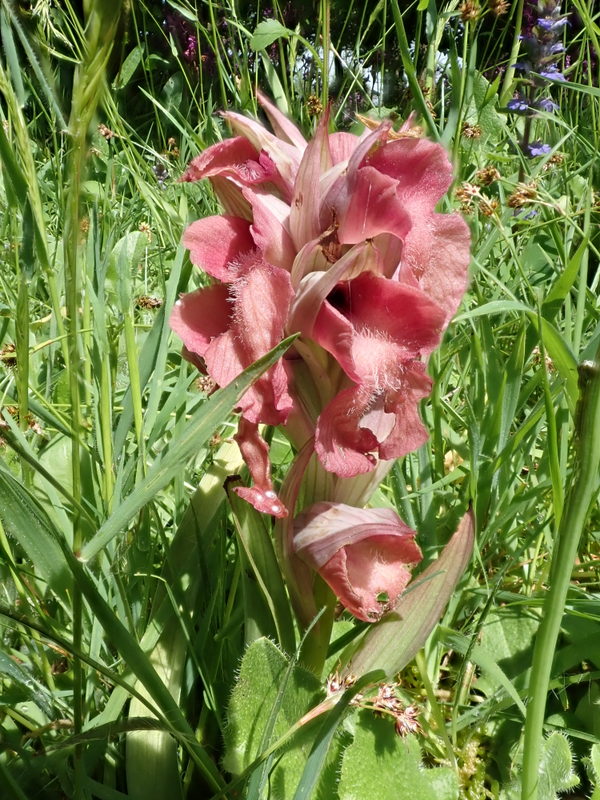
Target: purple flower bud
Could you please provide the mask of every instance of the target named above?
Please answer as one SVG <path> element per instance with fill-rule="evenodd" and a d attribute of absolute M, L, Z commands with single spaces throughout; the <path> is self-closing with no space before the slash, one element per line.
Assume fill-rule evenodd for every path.
<path fill-rule="evenodd" d="M 547 144 L 540 141 L 536 141 L 523 146 L 523 152 L 530 157 L 536 157 L 545 155 L 551 152 L 551 146 Z"/>

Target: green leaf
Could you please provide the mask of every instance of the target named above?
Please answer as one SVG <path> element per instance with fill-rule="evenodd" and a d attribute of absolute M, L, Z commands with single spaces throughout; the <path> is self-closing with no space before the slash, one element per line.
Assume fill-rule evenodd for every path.
<path fill-rule="evenodd" d="M 453 770 L 446 767 L 426 769 L 422 766 L 420 748 L 416 737 L 412 735 L 402 738 L 395 733 L 393 722 L 386 718 L 376 717 L 370 712 L 360 712 L 353 743 L 344 752 L 338 793 L 340 800 L 436 800 L 458 800 L 459 790 L 457 777 Z"/>
<path fill-rule="evenodd" d="M 394 608 L 368 629 L 344 669 L 344 674 L 362 675 L 374 669 L 382 669 L 390 679 L 412 660 L 438 622 L 470 559 L 474 541 L 474 515 L 469 511 L 462 519 L 457 530 L 438 558 L 410 584 Z"/>
<path fill-rule="evenodd" d="M 278 39 L 282 37 L 287 38 L 294 34 L 275 19 L 270 19 L 259 23 L 255 29 L 251 38 L 250 43 L 251 48 L 256 51 L 265 49 Z"/>
<path fill-rule="evenodd" d="M 60 535 L 42 508 L 23 486 L 10 474 L 4 462 L 0 461 L 0 518 L 7 534 L 17 541 L 33 565 L 36 571 L 47 583 L 51 590 L 61 597 L 65 597 L 70 586 L 70 571 L 57 540 Z"/>
<path fill-rule="evenodd" d="M 264 606 L 263 614 L 266 618 L 266 630 L 257 619 L 257 625 L 262 634 L 266 635 L 271 631 L 276 631 L 278 641 L 283 650 L 292 654 L 296 647 L 293 621 L 288 598 L 270 533 L 265 522 L 265 517 L 231 490 L 233 486 L 229 483 L 227 487 L 229 501 L 232 508 L 238 540 L 252 574 L 244 580 L 245 593 L 254 589 L 260 602 L 259 609 Z"/>
<path fill-rule="evenodd" d="M 247 389 L 259 376 L 282 356 L 296 337 L 292 335 L 248 368 L 226 387 L 218 391 L 205 403 L 199 408 L 189 421 L 183 434 L 173 439 L 164 455 L 150 467 L 146 476 L 132 493 L 117 508 L 82 550 L 82 560 L 88 560 L 92 558 L 128 525 L 133 516 L 155 497 L 180 471 L 188 458 L 197 453 L 218 428 L 222 425 Z"/>
<path fill-rule="evenodd" d="M 118 76 L 114 83 L 114 89 L 121 89 L 129 83 L 141 61 L 142 55 L 142 49 L 140 46 L 136 46 L 127 56 L 121 66 Z"/>
<path fill-rule="evenodd" d="M 225 768 L 234 775 L 238 775 L 278 739 L 289 731 L 315 703 L 323 689 L 315 676 L 290 662 L 272 642 L 263 638 L 255 641 L 247 650 L 242 661 L 237 682 L 232 694 L 228 712 L 228 723 L 225 733 Z M 256 784 L 257 771 L 262 782 L 268 779 L 271 792 L 270 800 L 289 800 L 289 787 L 297 785 L 309 754 L 309 743 L 301 730 L 289 742 L 283 755 L 274 765 L 268 760 L 252 773 Z"/>

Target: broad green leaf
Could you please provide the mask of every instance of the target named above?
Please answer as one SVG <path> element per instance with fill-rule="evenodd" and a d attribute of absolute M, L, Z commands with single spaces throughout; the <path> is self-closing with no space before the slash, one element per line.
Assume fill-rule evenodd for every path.
<path fill-rule="evenodd" d="M 270 19 L 259 23 L 256 27 L 251 38 L 250 43 L 251 48 L 256 51 L 265 49 L 278 39 L 282 37 L 287 38 L 294 33 L 284 27 L 280 22 L 275 19 Z"/>
<path fill-rule="evenodd" d="M 234 775 L 239 774 L 264 752 L 279 738 L 288 732 L 318 700 L 323 688 L 315 676 L 290 662 L 274 644 L 266 639 L 258 639 L 248 648 L 242 661 L 237 682 L 233 691 L 228 712 L 228 723 L 225 733 L 225 768 Z M 285 747 L 282 757 L 273 763 L 269 760 L 255 770 L 253 776 L 269 782 L 271 800 L 289 800 L 289 788 L 298 784 L 310 749 L 309 743 L 301 730 Z"/>
<path fill-rule="evenodd" d="M 88 560 L 94 557 L 102 548 L 125 528 L 136 513 L 155 497 L 158 492 L 165 487 L 182 468 L 188 458 L 199 451 L 205 443 L 224 422 L 248 387 L 288 349 L 296 336 L 287 338 L 271 351 L 248 368 L 226 387 L 218 391 L 196 411 L 190 420 L 183 434 L 173 439 L 164 455 L 150 467 L 146 476 L 131 494 L 118 507 L 102 526 L 96 535 L 82 550 L 82 560 Z"/>
<path fill-rule="evenodd" d="M 417 800 L 458 800 L 459 790 L 456 772 L 446 767 L 427 769 L 422 766 L 420 749 L 417 738 L 412 734 L 402 738 L 396 734 L 393 721 L 384 717 L 376 717 L 370 712 L 360 712 L 353 743 L 344 751 L 338 792 L 339 800 Z"/>
<path fill-rule="evenodd" d="M 469 511 L 462 519 L 457 530 L 436 561 L 432 562 L 408 587 L 393 610 L 384 615 L 380 621 L 368 628 L 345 668 L 343 673 L 361 675 L 375 669 L 382 669 L 390 679 L 413 659 L 439 621 L 446 606 L 469 562 L 474 542 L 474 515 Z"/>

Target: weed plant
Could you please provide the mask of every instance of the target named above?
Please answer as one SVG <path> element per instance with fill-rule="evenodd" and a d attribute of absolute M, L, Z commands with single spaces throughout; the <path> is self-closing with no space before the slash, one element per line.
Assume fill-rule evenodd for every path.
<path fill-rule="evenodd" d="M 283 4 L 90 0 L 82 4 L 1 0 L 0 9 L 0 230 L 0 427 L 0 797 L 16 800 L 245 797 L 298 798 L 553 798 L 567 790 L 599 798 L 600 754 L 600 515 L 597 508 L 599 420 L 581 424 L 580 386 L 592 410 L 600 341 L 599 263 L 600 31 L 597 11 L 584 0 L 562 3 L 568 21 L 555 35 L 565 79 L 543 83 L 556 108 L 519 116 L 509 104 L 532 77 L 517 67 L 538 8 L 530 2 L 413 2 Z M 394 466 L 376 501 L 395 508 L 417 532 L 426 560 L 439 552 L 470 502 L 477 520 L 476 552 L 439 625 L 397 680 L 408 704 L 419 708 L 419 730 L 398 741 L 418 766 L 414 777 L 388 788 L 363 748 L 377 750 L 356 720 L 369 711 L 332 709 L 322 725 L 294 727 L 306 709 L 288 707 L 281 686 L 300 675 L 293 659 L 279 685 L 265 674 L 254 690 L 271 717 L 251 755 L 242 755 L 245 718 L 255 708 L 235 688 L 242 657 L 254 639 L 250 570 L 221 486 L 243 466 L 232 437 L 235 403 L 266 361 L 215 395 L 185 360 L 167 322 L 178 294 L 200 285 L 180 240 L 188 222 L 218 211 L 208 185 L 177 182 L 189 160 L 228 133 L 217 111 L 227 108 L 255 115 L 258 86 L 310 136 L 323 109 L 331 102 L 333 127 L 359 131 L 357 116 L 403 120 L 414 110 L 425 134 L 445 144 L 454 162 L 457 180 L 445 207 L 462 209 L 473 232 L 469 294 L 429 367 L 436 388 L 421 411 L 431 434 L 429 443 Z M 331 668 L 354 625 L 343 614 L 335 624 Z M 447 786 L 417 783 L 428 769 L 443 766 L 454 774 Z M 280 471 L 290 460 L 289 446 L 275 435 L 271 448 Z M 302 758 L 281 772 L 292 784 L 275 778 L 277 765 L 294 752 Z M 323 698 L 311 675 L 304 689 L 313 706 Z M 271 669 L 279 656 L 266 655 L 255 670 Z M 531 156 L 523 145 L 525 139 L 546 146 Z M 578 379 L 578 364 L 589 361 L 590 379 Z M 556 635 L 542 627 L 552 617 Z"/>

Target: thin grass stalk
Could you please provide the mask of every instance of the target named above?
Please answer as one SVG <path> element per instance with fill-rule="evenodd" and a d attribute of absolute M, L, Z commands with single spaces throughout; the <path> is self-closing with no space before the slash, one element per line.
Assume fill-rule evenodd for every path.
<path fill-rule="evenodd" d="M 580 390 L 575 431 L 576 443 L 576 456 L 571 484 L 558 532 L 550 569 L 549 586 L 542 608 L 542 619 L 535 643 L 530 683 L 531 700 L 527 708 L 524 737 L 522 800 L 538 800 L 539 769 L 547 695 L 556 645 L 563 617 L 573 567 L 583 529 L 599 488 L 600 450 L 600 346 L 594 360 L 580 365 Z"/>
<path fill-rule="evenodd" d="M 522 20 L 524 4 L 524 0 L 518 0 L 517 4 L 513 39 L 507 67 L 505 72 L 501 91 L 499 97 L 499 106 L 505 106 L 509 99 L 512 92 L 515 70 L 515 64 L 517 61 L 520 48 Z"/>
<path fill-rule="evenodd" d="M 80 446 L 84 436 L 82 417 L 80 374 L 83 366 L 79 339 L 81 334 L 79 320 L 81 297 L 81 280 L 79 260 L 79 238 L 81 207 L 81 188 L 86 162 L 88 132 L 102 92 L 105 68 L 113 45 L 121 10 L 121 0 L 90 2 L 86 8 L 88 25 L 86 55 L 74 78 L 71 112 L 69 121 L 70 147 L 67 159 L 67 192 L 65 196 L 63 243 L 64 252 L 66 305 L 69 322 L 67 339 L 69 358 L 68 376 L 70 413 L 73 435 L 71 451 L 72 490 L 75 503 L 73 510 L 73 551 L 78 556 L 83 543 L 83 527 L 78 507 L 82 499 L 82 484 Z M 74 663 L 73 699 L 74 736 L 82 733 L 84 718 L 84 694 L 83 665 L 77 658 Z M 73 640 L 75 648 L 81 650 L 83 630 L 83 600 L 81 588 L 75 579 L 73 590 L 72 610 Z M 84 797 L 84 769 L 81 744 L 75 747 L 75 798 Z"/>
<path fill-rule="evenodd" d="M 391 0 L 391 5 L 401 58 L 407 81 L 411 90 L 413 99 L 420 113 L 423 117 L 426 123 L 429 135 L 436 141 L 440 142 L 440 135 L 430 110 L 426 102 L 417 77 L 410 53 L 408 40 L 398 0 Z"/>

